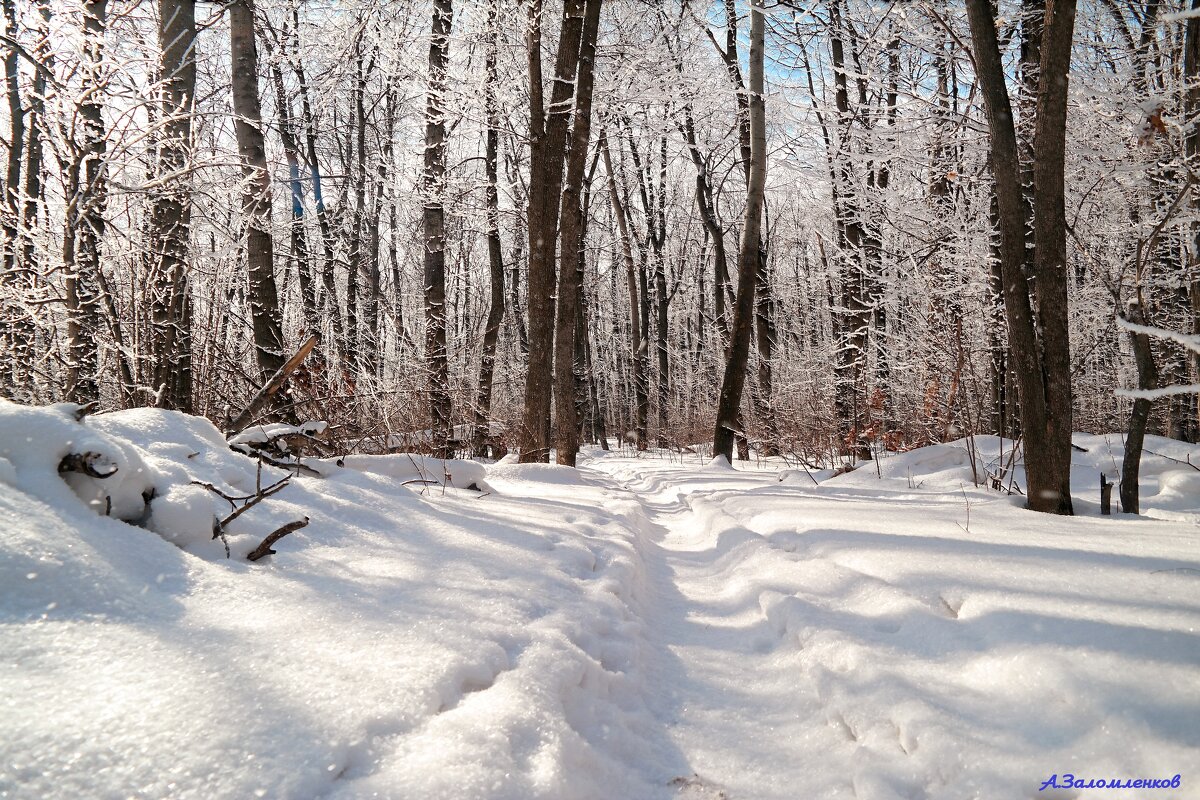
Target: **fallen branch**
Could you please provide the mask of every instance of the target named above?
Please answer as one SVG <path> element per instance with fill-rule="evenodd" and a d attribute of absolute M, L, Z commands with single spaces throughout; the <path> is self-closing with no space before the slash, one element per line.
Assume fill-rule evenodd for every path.
<path fill-rule="evenodd" d="M 82 422 L 84 418 L 95 411 L 99 406 L 99 401 L 93 401 L 86 404 L 77 406 L 73 413 L 77 422 Z"/>
<path fill-rule="evenodd" d="M 290 375 L 299 367 L 312 351 L 319 341 L 319 335 L 313 333 L 300 347 L 254 396 L 243 411 L 231 422 L 228 428 L 229 432 L 241 431 L 282 387 Z"/>
<path fill-rule="evenodd" d="M 242 514 L 263 500 L 283 489 L 291 479 L 291 475 L 288 475 L 276 483 L 265 489 L 259 491 L 245 503 L 242 507 L 238 508 L 223 520 L 219 521 L 219 527 L 223 530 Z"/>
<path fill-rule="evenodd" d="M 270 547 L 285 536 L 295 531 L 305 527 L 309 524 L 309 517 L 300 520 L 289 523 L 279 528 L 270 534 L 247 556 L 248 560 L 255 562 L 268 555 L 272 555 L 277 552 Z"/>

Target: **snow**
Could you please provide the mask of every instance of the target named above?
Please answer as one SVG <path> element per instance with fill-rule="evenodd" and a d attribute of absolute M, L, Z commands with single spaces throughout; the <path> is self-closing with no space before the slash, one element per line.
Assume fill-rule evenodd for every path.
<path fill-rule="evenodd" d="M 490 466 L 401 455 L 311 461 L 321 476 L 301 475 L 230 524 L 231 559 L 211 536 L 212 519 L 231 505 L 193 480 L 242 497 L 287 475 L 230 449 L 218 430 L 203 420 L 157 409 L 75 418 L 72 406 L 33 409 L 0 403 L 0 674 L 0 798 L 756 798 L 1033 798 L 1050 774 L 1181 779 L 1186 797 L 1200 756 L 1199 472 L 1169 459 L 1200 461 L 1200 449 L 1150 437 L 1143 467 L 1143 505 L 1161 519 L 1096 515 L 1097 471 L 1120 463 L 1120 437 L 1076 437 L 1077 518 L 1054 518 L 1021 510 L 1019 497 L 975 487 L 964 443 L 913 450 L 835 477 L 764 461 L 760 470 L 584 450 L 580 469 L 503 462 Z M 119 468 L 74 492 L 56 472 L 62 456 L 86 446 Z M 311 524 L 276 543 L 277 554 L 252 564 L 243 556 L 271 530 L 307 515 Z M 978 468 L 993 471 L 1012 444 L 978 437 Z M 137 519 L 154 489 L 144 528 L 117 519 L 119 505 Z M 108 518 L 97 495 L 116 496 Z"/>

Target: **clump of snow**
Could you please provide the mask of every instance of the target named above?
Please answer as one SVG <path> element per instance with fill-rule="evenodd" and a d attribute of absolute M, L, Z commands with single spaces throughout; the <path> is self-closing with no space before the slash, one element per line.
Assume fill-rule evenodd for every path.
<path fill-rule="evenodd" d="M 180 547 L 205 543 L 212 539 L 212 524 L 216 514 L 213 494 L 203 487 L 192 485 L 176 485 L 169 488 L 164 495 L 154 500 L 148 527 L 167 540 Z"/>
<path fill-rule="evenodd" d="M 245 445 L 264 444 L 288 435 L 321 436 L 328 430 L 328 424 L 324 421 L 309 421 L 298 425 L 294 425 L 283 423 L 270 423 L 252 426 L 231 436 L 228 441 L 230 445 Z"/>
<path fill-rule="evenodd" d="M 582 479 L 577 469 L 556 464 L 533 463 L 519 464 L 515 458 L 511 461 L 503 460 L 488 468 L 488 476 L 525 484 L 549 484 L 572 485 L 581 483 Z"/>
<path fill-rule="evenodd" d="M 97 513 L 124 519 L 140 519 L 146 511 L 146 496 L 164 477 L 145 462 L 136 448 L 119 437 L 110 435 L 90 418 L 78 419 L 79 405 L 62 404 L 46 407 L 28 407 L 0 400 L 0 456 L 12 466 L 7 483 L 59 506 L 82 503 Z M 58 473 L 64 458 L 73 454 L 84 457 L 95 473 L 107 476 L 102 478 L 76 472 Z"/>

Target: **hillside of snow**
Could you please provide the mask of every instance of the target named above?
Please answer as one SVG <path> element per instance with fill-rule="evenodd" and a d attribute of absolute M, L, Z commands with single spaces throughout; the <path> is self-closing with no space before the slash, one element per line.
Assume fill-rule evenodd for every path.
<path fill-rule="evenodd" d="M 1053 518 L 1022 510 L 1021 497 L 974 486 L 973 476 L 996 469 L 1012 443 L 976 438 L 976 468 L 964 443 L 922 448 L 836 477 L 770 463 L 754 469 L 587 450 L 580 467 L 444 462 L 407 455 L 318 460 L 213 536 L 213 524 L 258 490 L 288 475 L 232 449 L 206 420 L 147 409 L 76 418 L 74 406 L 32 408 L 0 403 L 0 798 L 726 798 L 854 798 L 858 800 L 1091 797 L 1075 790 L 1038 790 L 1051 775 L 1159 780 L 1181 774 L 1181 789 L 1153 790 L 1153 798 L 1197 797 L 1200 757 L 1200 491 L 1200 449 L 1150 437 L 1142 471 L 1144 516 L 1098 517 L 1099 471 L 1115 480 L 1121 437 L 1076 437 L 1075 518 Z M 245 558 L 269 532 L 307 518 L 257 563 Z M 59 472 L 66 456 L 93 453 L 85 472 Z M 1145 794 L 1103 791 L 1118 800 Z"/>

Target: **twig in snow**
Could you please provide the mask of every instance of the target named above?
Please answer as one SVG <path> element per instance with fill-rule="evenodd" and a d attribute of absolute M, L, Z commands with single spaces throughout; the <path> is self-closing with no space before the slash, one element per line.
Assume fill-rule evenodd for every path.
<path fill-rule="evenodd" d="M 294 521 L 279 528 L 270 534 L 247 556 L 248 560 L 255 562 L 268 555 L 272 555 L 277 552 L 270 547 L 285 536 L 308 525 L 310 519 L 305 516 L 302 520 Z"/>

